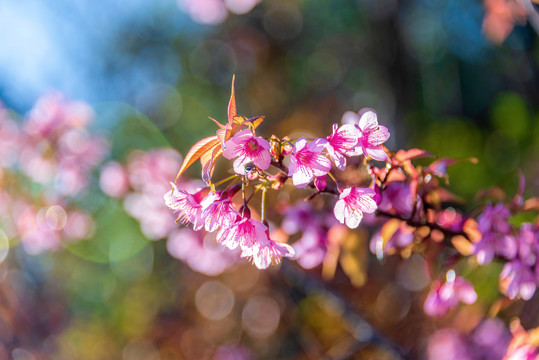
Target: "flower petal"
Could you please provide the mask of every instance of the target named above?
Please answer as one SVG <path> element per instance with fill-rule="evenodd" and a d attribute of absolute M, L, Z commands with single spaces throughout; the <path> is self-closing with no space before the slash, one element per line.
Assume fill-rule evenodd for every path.
<path fill-rule="evenodd" d="M 374 111 L 368 110 L 362 114 L 360 119 L 359 122 L 359 127 L 362 132 L 365 133 L 375 131 L 378 126 L 377 115 Z"/>

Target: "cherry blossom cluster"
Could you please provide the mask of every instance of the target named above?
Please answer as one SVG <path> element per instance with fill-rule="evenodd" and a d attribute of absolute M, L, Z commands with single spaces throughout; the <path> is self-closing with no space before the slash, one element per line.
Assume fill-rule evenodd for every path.
<path fill-rule="evenodd" d="M 376 113 L 369 109 L 356 113 L 348 112 L 343 116 L 343 125 L 334 124 L 332 133 L 326 137 L 309 140 L 303 136 L 294 141 L 287 137 L 281 139 L 275 136 L 266 139 L 256 135 L 256 127 L 261 118 L 246 119 L 235 115 L 234 93 L 229 108 L 229 124 L 222 126 L 214 138 L 203 139 L 193 147 L 184 160 L 179 176 L 195 157 L 201 158 L 203 165 L 203 177 L 209 185 L 191 193 L 172 184 L 172 190 L 165 194 L 165 204 L 178 214 L 177 221 L 186 225 L 191 224 L 194 230 L 217 231 L 216 241 L 231 250 L 241 249 L 241 257 L 249 259 L 260 269 L 266 269 L 271 263 L 279 263 L 282 257 L 293 257 L 295 252 L 292 246 L 271 239 L 265 215 L 265 196 L 267 191 L 280 189 L 289 177 L 296 188 L 310 187 L 319 193 L 326 192 L 339 196 L 333 210 L 336 220 L 352 229 L 358 227 L 365 213 L 374 213 L 377 207 L 374 197 L 376 193 L 374 189 L 342 185 L 331 172 L 333 166 L 342 172 L 347 166 L 347 158 L 361 156 L 367 159 L 383 161 L 388 158 L 387 151 L 383 144 L 390 136 L 386 127 L 378 124 Z M 227 159 L 233 160 L 234 175 L 224 181 L 227 185 L 225 189 L 217 190 L 211 180 L 215 160 L 221 155 Z M 250 183 L 255 183 L 255 191 L 262 191 L 262 207 L 259 215 L 252 216 L 252 209 L 248 204 L 252 196 L 246 198 L 246 188 Z M 329 186 L 327 177 L 334 181 L 333 186 Z M 235 200 L 241 191 L 241 200 Z M 211 160 L 203 160 L 206 155 Z M 270 167 L 274 168 L 276 172 L 271 172 Z"/>
<path fill-rule="evenodd" d="M 63 244 L 87 238 L 92 235 L 94 226 L 91 215 L 73 204 L 73 199 L 84 194 L 89 184 L 90 174 L 109 150 L 105 138 L 90 134 L 87 128 L 93 118 L 93 109 L 83 102 L 65 100 L 58 92 L 42 96 L 27 115 L 19 121 L 3 107 L 0 108 L 0 182 L 2 186 L 0 190 L 0 226 L 8 239 L 20 241 L 27 252 L 33 254 L 61 248 Z"/>

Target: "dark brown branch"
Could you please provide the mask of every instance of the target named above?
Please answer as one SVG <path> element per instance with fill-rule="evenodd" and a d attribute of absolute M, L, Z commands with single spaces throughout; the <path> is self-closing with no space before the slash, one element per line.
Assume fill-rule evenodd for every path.
<path fill-rule="evenodd" d="M 401 215 L 388 213 L 382 210 L 376 210 L 375 215 L 398 219 L 405 222 L 410 226 L 418 228 L 423 226 L 427 226 L 432 230 L 439 230 L 445 235 L 450 237 L 459 235 L 464 237 L 468 240 L 470 240 L 467 234 L 463 231 L 454 231 L 450 229 L 446 228 L 434 223 L 427 221 L 416 221 L 411 218 L 407 219 L 402 217 Z"/>

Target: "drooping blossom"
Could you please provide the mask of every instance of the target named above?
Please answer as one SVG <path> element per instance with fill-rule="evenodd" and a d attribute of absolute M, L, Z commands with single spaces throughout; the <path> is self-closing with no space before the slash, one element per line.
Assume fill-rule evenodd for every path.
<path fill-rule="evenodd" d="M 325 139 L 316 139 L 308 143 L 304 137 L 300 137 L 296 142 L 290 158 L 290 162 L 288 176 L 292 177 L 293 183 L 296 187 L 306 187 L 313 179 L 316 176 L 320 177 L 326 175 L 331 169 L 331 161 L 321 153 L 325 147 L 327 140 Z"/>
<path fill-rule="evenodd" d="M 365 109 L 356 114 L 352 112 L 346 112 L 343 116 L 343 123 L 356 125 L 360 131 L 360 136 L 356 151 L 372 158 L 381 161 L 387 160 L 388 156 L 384 149 L 383 144 L 385 142 L 389 139 L 390 133 L 386 127 L 378 124 L 377 115 L 373 110 Z"/>
<path fill-rule="evenodd" d="M 477 299 L 477 295 L 471 283 L 459 276 L 456 276 L 454 270 L 449 270 L 446 275 L 446 282 L 442 284 L 442 283 L 438 281 L 434 283 L 424 303 L 424 311 L 430 316 L 441 317 L 445 316 L 450 309 L 454 308 L 461 302 L 468 304 L 474 303 Z"/>
<path fill-rule="evenodd" d="M 239 247 L 241 250 L 241 257 L 251 260 L 256 267 L 260 269 L 266 269 L 273 263 L 279 263 L 282 257 L 294 257 L 294 249 L 287 244 L 281 243 L 270 239 L 267 226 L 262 223 L 251 218 L 249 210 L 246 208 L 240 211 L 244 214 L 238 215 L 235 222 L 230 226 L 226 228 L 222 228 L 217 235 L 217 241 L 228 248 L 233 250 Z"/>
<path fill-rule="evenodd" d="M 490 263 L 495 255 L 500 255 L 510 260 L 516 256 L 518 248 L 516 239 L 510 233 L 511 229 L 508 220 L 510 213 L 508 209 L 502 204 L 498 204 L 494 206 L 488 205 L 482 214 L 478 217 L 478 228 L 482 235 L 482 239 L 477 243 L 474 244 L 473 253 L 477 258 L 478 263 L 482 265 Z"/>
<path fill-rule="evenodd" d="M 287 244 L 278 242 L 270 239 L 268 231 L 266 229 L 266 236 L 258 238 L 258 242 L 254 244 L 252 251 L 242 251 L 242 257 L 247 258 L 260 270 L 267 269 L 272 263 L 276 264 L 280 263 L 282 257 L 293 257 L 295 253 L 294 248 Z"/>
<path fill-rule="evenodd" d="M 252 219 L 247 208 L 242 211 L 243 215 L 237 216 L 236 221 L 230 226 L 225 228 L 221 228 L 217 235 L 217 241 L 232 250 L 236 249 L 239 245 L 242 251 L 242 256 L 252 256 L 255 250 L 254 248 L 256 244 L 265 242 L 267 238 L 266 232 L 267 228 L 262 222 Z"/>
<path fill-rule="evenodd" d="M 192 222 L 194 230 L 198 230 L 204 226 L 204 221 L 202 215 L 204 208 L 203 200 L 210 201 L 214 199 L 206 199 L 209 192 L 209 188 L 203 188 L 194 193 L 190 193 L 184 190 L 178 189 L 175 184 L 171 183 L 172 189 L 164 195 L 165 203 L 168 207 L 178 213 L 178 217 L 176 221 L 186 225 Z"/>
<path fill-rule="evenodd" d="M 340 193 L 339 199 L 336 203 L 334 209 L 334 215 L 340 223 L 345 224 L 352 229 L 357 228 L 363 217 L 363 213 L 374 213 L 377 207 L 376 203 L 372 198 L 375 194 L 374 190 L 368 188 L 348 187 Z"/>
<path fill-rule="evenodd" d="M 229 195 L 227 191 L 223 191 L 216 193 L 212 200 L 208 202 L 202 213 L 202 218 L 204 222 L 205 230 L 209 232 L 212 232 L 218 229 L 219 227 L 226 228 L 232 225 L 239 214 L 233 207 Z"/>
<path fill-rule="evenodd" d="M 328 140 L 326 147 L 329 155 L 339 170 L 344 170 L 346 167 L 346 156 L 362 155 L 356 149 L 360 136 L 360 132 L 358 128 L 351 124 L 345 124 L 340 127 L 336 124 L 334 124 L 332 134 L 327 138 Z"/>
<path fill-rule="evenodd" d="M 233 164 L 234 170 L 237 174 L 244 175 L 246 174 L 245 164 L 252 163 L 260 169 L 265 171 L 269 168 L 271 161 L 271 156 L 269 151 L 270 145 L 268 141 L 260 137 L 254 136 L 250 129 L 245 129 L 233 136 L 232 138 L 225 142 L 223 149 L 223 156 L 228 159 L 231 159 L 237 157 Z"/>
<path fill-rule="evenodd" d="M 529 266 L 523 264 L 518 260 L 513 260 L 513 261 L 506 263 L 500 274 L 500 286 L 503 293 L 510 299 L 521 298 L 525 300 L 531 299 L 536 289 L 536 281 L 534 275 Z"/>

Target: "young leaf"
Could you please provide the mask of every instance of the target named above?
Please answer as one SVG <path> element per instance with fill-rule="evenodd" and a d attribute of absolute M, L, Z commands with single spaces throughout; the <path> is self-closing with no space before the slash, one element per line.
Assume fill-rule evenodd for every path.
<path fill-rule="evenodd" d="M 187 153 L 181 166 L 175 181 L 176 182 L 186 169 L 205 154 L 208 152 L 211 153 L 216 146 L 221 144 L 217 136 L 211 136 L 203 139 L 197 142 Z"/>
<path fill-rule="evenodd" d="M 407 160 L 410 160 L 423 157 L 433 157 L 433 155 L 426 151 L 421 149 L 413 148 L 415 149 L 405 150 L 400 150 L 396 153 L 395 157 L 398 161 L 403 162 Z"/>
<path fill-rule="evenodd" d="M 218 144 L 212 148 L 211 151 L 208 151 L 200 158 L 202 167 L 202 177 L 205 182 L 209 184 L 211 183 L 211 178 L 213 174 L 215 167 L 216 162 L 223 152 L 222 147 Z"/>
<path fill-rule="evenodd" d="M 230 100 L 228 106 L 228 119 L 229 123 L 231 123 L 233 119 L 237 114 L 236 104 L 235 99 L 235 94 L 234 87 L 235 75 L 233 75 L 231 89 L 231 95 Z"/>

